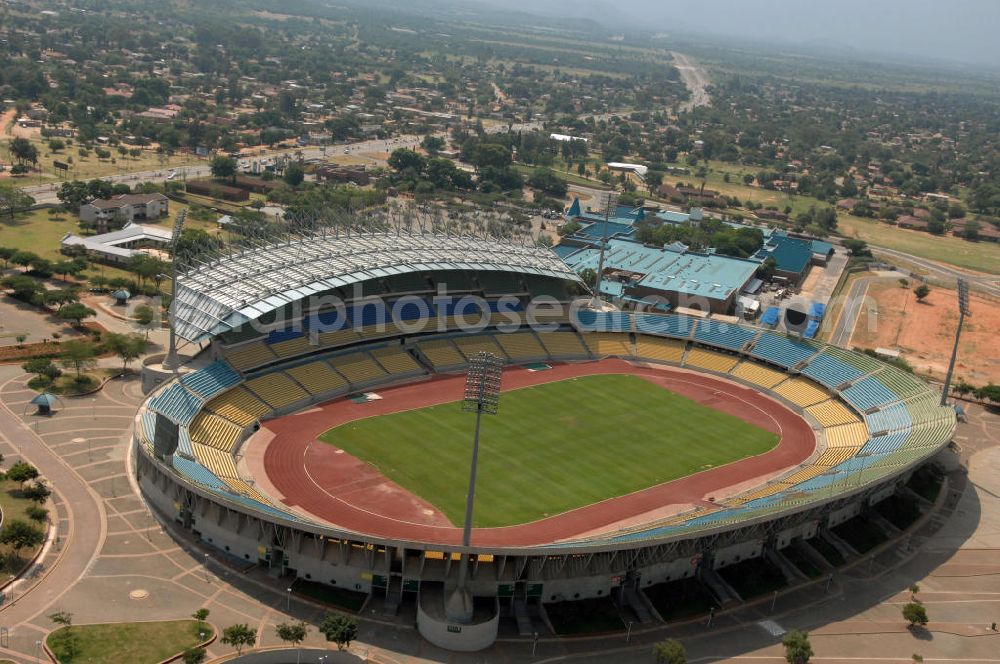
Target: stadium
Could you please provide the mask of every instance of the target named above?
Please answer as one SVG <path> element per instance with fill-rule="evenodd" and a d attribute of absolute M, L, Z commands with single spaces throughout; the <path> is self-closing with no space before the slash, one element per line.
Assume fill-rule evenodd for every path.
<path fill-rule="evenodd" d="M 549 249 L 489 238 L 384 231 L 336 236 L 318 232 L 237 251 L 184 270 L 176 282 L 171 330 L 201 350 L 179 371 L 146 369 L 150 393 L 135 419 L 136 475 L 149 504 L 235 564 L 262 565 L 271 573 L 365 598 L 378 595 L 386 612 L 415 605 L 417 628 L 432 644 L 456 650 L 480 650 L 496 640 L 501 618 L 513 618 L 521 634 L 532 634 L 531 614 L 554 604 L 612 596 L 643 611 L 638 594 L 656 584 L 695 577 L 783 548 L 846 521 L 894 493 L 896 486 L 951 441 L 956 413 L 912 375 L 868 356 L 771 330 L 706 316 L 594 310 L 582 280 Z M 484 419 L 471 546 L 462 547 L 462 524 L 474 419 L 460 411 L 469 359 L 484 351 L 505 361 L 499 414 Z M 475 617 L 459 622 L 448 617 L 444 599 L 458 581 L 463 564 L 475 603 Z"/>

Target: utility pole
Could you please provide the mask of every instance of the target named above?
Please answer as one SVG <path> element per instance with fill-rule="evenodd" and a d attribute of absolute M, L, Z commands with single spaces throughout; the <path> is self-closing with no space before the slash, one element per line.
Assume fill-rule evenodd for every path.
<path fill-rule="evenodd" d="M 470 548 L 481 423 L 482 414 L 496 415 L 498 411 L 503 361 L 495 355 L 487 352 L 478 352 L 470 359 L 464 396 L 463 411 L 476 413 L 476 420 L 463 532 L 462 547 L 466 549 Z M 473 603 L 472 596 L 467 587 L 468 553 L 464 552 L 460 554 L 458 583 L 456 589 L 447 600 L 445 609 L 449 620 L 456 622 L 469 623 L 473 616 Z"/>
<path fill-rule="evenodd" d="M 968 286 L 965 279 L 959 278 L 957 282 L 959 313 L 958 325 L 956 331 L 953 349 L 950 360 L 941 396 L 940 405 L 946 406 L 954 371 L 959 345 L 960 336 L 964 322 L 965 317 L 971 314 L 969 307 Z"/>

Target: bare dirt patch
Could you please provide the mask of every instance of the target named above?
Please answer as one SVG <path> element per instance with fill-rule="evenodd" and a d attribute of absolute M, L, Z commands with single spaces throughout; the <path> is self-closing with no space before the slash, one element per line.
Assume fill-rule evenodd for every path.
<path fill-rule="evenodd" d="M 898 349 L 918 373 L 942 380 L 946 373 L 958 320 L 957 294 L 954 290 L 934 288 L 923 302 L 918 302 L 912 290 L 901 288 L 897 282 L 872 283 L 867 295 L 877 303 L 878 317 L 875 325 L 869 326 L 865 316 L 860 317 L 851 342 L 852 346 L 864 348 L 883 348 Z M 971 293 L 970 302 L 971 316 L 967 317 L 962 336 L 955 376 L 978 386 L 989 382 L 1000 383 L 1000 352 L 997 348 L 996 332 L 1000 327 L 1000 303 Z"/>

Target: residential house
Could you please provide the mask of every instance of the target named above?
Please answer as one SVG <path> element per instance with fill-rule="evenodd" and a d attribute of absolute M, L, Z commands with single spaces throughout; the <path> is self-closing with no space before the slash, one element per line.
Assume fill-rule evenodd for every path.
<path fill-rule="evenodd" d="M 123 194 L 107 199 L 96 199 L 81 206 L 79 214 L 81 222 L 93 226 L 100 232 L 104 232 L 113 226 L 117 228 L 138 220 L 160 219 L 169 213 L 169 201 L 163 194 L 157 193 L 148 194 Z"/>

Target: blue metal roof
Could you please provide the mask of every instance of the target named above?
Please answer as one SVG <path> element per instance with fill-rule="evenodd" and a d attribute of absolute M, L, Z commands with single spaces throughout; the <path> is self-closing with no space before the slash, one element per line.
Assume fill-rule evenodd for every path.
<path fill-rule="evenodd" d="M 734 292 L 740 290 L 754 274 L 759 265 L 756 261 L 695 253 L 679 253 L 666 249 L 651 247 L 624 238 L 612 238 L 608 243 L 604 268 L 644 274 L 638 285 L 647 288 L 715 299 L 726 299 Z M 565 262 L 578 272 L 586 268 L 597 269 L 599 261 L 599 249 L 589 247 L 564 258 Z"/>

